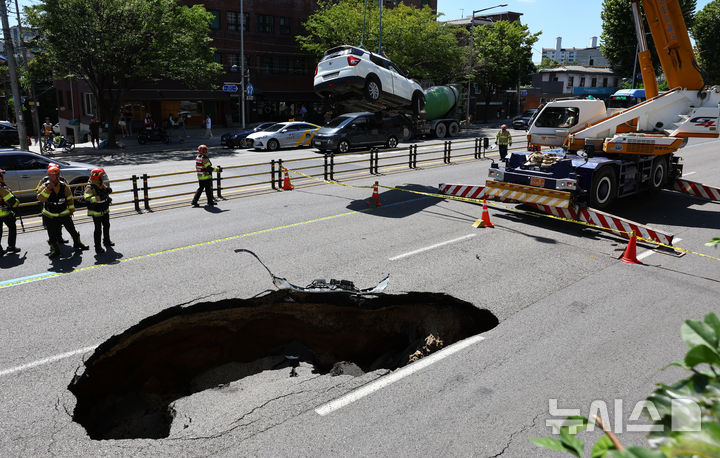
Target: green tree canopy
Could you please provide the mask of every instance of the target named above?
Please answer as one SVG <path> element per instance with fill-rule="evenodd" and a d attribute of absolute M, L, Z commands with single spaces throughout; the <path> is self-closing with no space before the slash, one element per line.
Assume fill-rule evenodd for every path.
<path fill-rule="evenodd" d="M 518 22 L 498 21 L 490 25 L 476 26 L 474 30 L 473 65 L 471 72 L 471 77 L 480 87 L 487 102 L 493 92 L 516 87 L 518 81 L 530 74 L 535 72 L 535 67 L 532 61 L 532 47 L 537 41 L 541 32 L 532 34 L 527 26 Z"/>
<path fill-rule="evenodd" d="M 608 60 L 615 73 L 622 77 L 632 77 L 636 53 L 637 41 L 630 0 L 603 0 L 601 16 L 602 20 L 601 52 Z M 691 31 L 696 5 L 696 0 L 679 0 L 687 28 Z M 648 35 L 647 41 L 657 73 L 660 68 L 656 50 L 653 43 L 652 36 Z M 649 32 L 649 28 L 644 21 L 645 32 Z M 637 74 L 640 71 L 638 65 Z"/>
<path fill-rule="evenodd" d="M 381 43 L 383 52 L 396 64 L 408 72 L 411 77 L 421 80 L 432 81 L 438 84 L 456 81 L 461 75 L 466 56 L 461 46 L 458 45 L 458 33 L 462 36 L 467 33 L 464 29 L 451 26 L 437 21 L 437 17 L 429 7 L 415 8 L 400 3 L 396 7 L 383 9 Z M 319 0 L 317 9 L 304 24 L 306 34 L 295 37 L 301 48 L 319 59 L 327 49 L 341 45 L 361 45 L 368 50 L 377 51 L 380 26 L 379 8 L 376 1 L 368 1 L 366 13 L 363 0 Z M 365 16 L 365 31 L 363 35 L 363 20 Z"/>
<path fill-rule="evenodd" d="M 720 0 L 713 0 L 695 15 L 694 22 L 692 29 L 694 39 L 695 37 L 698 56 L 697 56 L 701 71 L 706 84 L 715 85 L 720 84 L 720 67 L 717 62 L 720 62 L 720 34 Z"/>
<path fill-rule="evenodd" d="M 200 5 L 189 7 L 179 6 L 175 0 L 47 0 L 26 10 L 28 21 L 38 33 L 38 38 L 33 45 L 38 51 L 37 56 L 38 64 L 57 79 L 80 78 L 89 85 L 96 98 L 101 119 L 111 124 L 109 142 L 112 147 L 115 143 L 114 127 L 117 121 L 121 105 L 128 91 L 148 80 L 172 79 L 181 81 L 190 86 L 211 83 L 220 72 L 221 66 L 213 61 L 214 50 L 210 45 L 209 26 L 212 15 Z"/>

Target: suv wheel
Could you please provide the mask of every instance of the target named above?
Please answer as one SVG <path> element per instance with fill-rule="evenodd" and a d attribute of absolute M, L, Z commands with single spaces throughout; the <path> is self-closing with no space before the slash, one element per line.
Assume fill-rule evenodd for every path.
<path fill-rule="evenodd" d="M 339 153 L 346 153 L 350 150 L 350 145 L 348 141 L 346 140 L 341 140 L 338 144 L 338 145 L 337 149 Z"/>
<path fill-rule="evenodd" d="M 380 99 L 381 88 L 380 83 L 375 76 L 371 76 L 367 78 L 364 90 L 365 96 L 369 101 L 375 102 Z"/>
<path fill-rule="evenodd" d="M 387 139 L 386 146 L 389 148 L 396 148 L 398 144 L 398 140 L 395 136 L 391 136 Z"/>

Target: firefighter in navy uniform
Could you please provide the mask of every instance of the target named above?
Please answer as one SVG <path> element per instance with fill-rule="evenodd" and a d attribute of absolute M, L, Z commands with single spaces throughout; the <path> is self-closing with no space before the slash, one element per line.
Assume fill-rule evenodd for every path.
<path fill-rule="evenodd" d="M 8 230 L 7 249 L 4 251 L 0 245 L 0 256 L 6 253 L 17 253 L 21 250 L 15 246 L 17 236 L 14 210 L 18 207 L 19 203 L 5 183 L 4 178 L 5 171 L 0 168 L 0 241 L 2 238 L 3 224 L 7 226 Z"/>
<path fill-rule="evenodd" d="M 196 170 L 199 182 L 199 186 L 192 201 L 192 207 L 198 207 L 198 201 L 204 189 L 206 194 L 208 205 L 212 207 L 217 203 L 212 196 L 213 189 L 212 186 L 212 172 L 217 171 L 221 171 L 222 167 L 213 167 L 211 162 L 208 157 L 208 151 L 207 146 L 203 144 L 198 147 L 198 153 L 196 157 Z"/>
<path fill-rule="evenodd" d="M 109 231 L 110 227 L 109 212 L 109 206 L 112 201 L 109 195 L 113 190 L 104 183 L 105 171 L 101 168 L 96 168 L 91 171 L 89 182 L 85 189 L 83 198 L 87 203 L 88 216 L 92 217 L 94 224 L 94 243 L 96 254 L 106 253 L 100 242 L 107 247 L 115 246 L 110 239 Z"/>
<path fill-rule="evenodd" d="M 73 239 L 75 252 L 90 249 L 81 242 L 79 234 L 75 228 L 72 218 L 75 208 L 72 193 L 69 186 L 60 178 L 60 169 L 55 163 L 48 166 L 48 180 L 42 182 L 37 191 L 37 198 L 43 205 L 42 213 L 45 218 L 46 227 L 48 234 L 48 242 L 50 246 L 50 252 L 49 257 L 53 258 L 59 256 L 60 229 L 64 226 Z"/>

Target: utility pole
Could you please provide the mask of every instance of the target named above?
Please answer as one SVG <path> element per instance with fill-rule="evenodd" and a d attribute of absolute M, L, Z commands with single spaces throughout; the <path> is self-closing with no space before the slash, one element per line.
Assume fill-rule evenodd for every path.
<path fill-rule="evenodd" d="M 17 70 L 12 41 L 10 34 L 9 25 L 5 0 L 0 0 L 0 14 L 2 22 L 3 35 L 5 42 L 5 48 L 10 76 L 10 82 L 13 96 L 15 113 L 16 115 L 19 143 L 22 149 L 28 149 L 27 139 L 22 111 L 22 100 L 17 77 Z"/>
<path fill-rule="evenodd" d="M 31 108 L 33 127 L 36 134 L 36 144 L 40 144 L 40 131 L 39 108 L 39 102 L 36 96 L 35 85 L 30 77 L 30 95 L 33 102 Z M 24 35 L 19 11 L 18 0 L 15 1 L 18 25 L 19 39 L 23 57 L 23 62 L 24 68 L 27 74 L 30 75 L 28 62 L 26 45 L 24 39 Z"/>
<path fill-rule="evenodd" d="M 240 0 L 240 12 L 241 34 L 241 122 L 243 130 L 246 126 L 245 111 L 245 103 L 246 105 L 245 96 L 246 92 L 245 83 L 245 67 L 244 44 L 245 23 L 244 8 L 244 4 L 243 0 Z"/>

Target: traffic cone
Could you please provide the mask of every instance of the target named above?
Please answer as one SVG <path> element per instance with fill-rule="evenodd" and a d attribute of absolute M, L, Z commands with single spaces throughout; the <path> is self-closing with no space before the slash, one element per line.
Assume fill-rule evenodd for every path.
<path fill-rule="evenodd" d="M 483 203 L 483 209 L 482 213 L 481 218 L 477 220 L 473 223 L 473 227 L 477 228 L 482 227 L 493 228 L 494 224 L 490 220 L 489 213 L 486 201 L 484 198 Z"/>
<path fill-rule="evenodd" d="M 378 181 L 374 182 L 373 191 L 371 198 L 375 201 L 375 206 L 377 207 L 381 206 L 379 199 L 378 187 L 379 185 Z M 370 204 L 370 200 L 365 202 L 369 205 Z"/>
<path fill-rule="evenodd" d="M 636 235 L 633 231 L 630 239 L 626 248 L 620 260 L 626 263 L 637 264 L 644 264 L 637 259 L 636 252 Z"/>
<path fill-rule="evenodd" d="M 290 180 L 289 175 L 287 168 L 283 167 L 284 173 L 284 179 L 282 187 L 282 190 L 293 190 L 294 186 L 292 185 Z"/>

